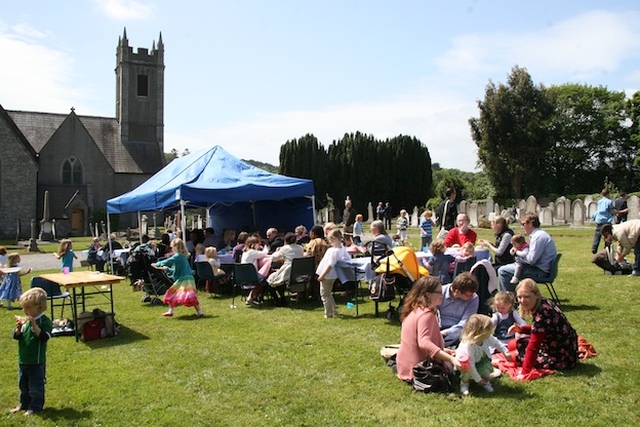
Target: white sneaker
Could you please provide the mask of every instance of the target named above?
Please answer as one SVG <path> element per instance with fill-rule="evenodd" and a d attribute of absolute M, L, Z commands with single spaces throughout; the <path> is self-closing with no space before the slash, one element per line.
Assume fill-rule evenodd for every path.
<path fill-rule="evenodd" d="M 462 395 L 466 396 L 469 395 L 469 384 L 470 383 L 461 381 L 460 384 L 460 390 L 462 394 Z"/>
<path fill-rule="evenodd" d="M 511 284 L 517 284 L 519 283 L 519 279 L 516 277 L 514 275 L 510 281 Z"/>
<path fill-rule="evenodd" d="M 494 390 L 491 384 L 487 381 L 482 387 L 488 392 L 494 392 Z"/>

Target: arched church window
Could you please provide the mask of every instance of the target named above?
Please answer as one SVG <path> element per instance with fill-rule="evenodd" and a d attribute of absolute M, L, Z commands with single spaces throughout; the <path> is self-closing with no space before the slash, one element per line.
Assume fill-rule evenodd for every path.
<path fill-rule="evenodd" d="M 81 163 L 78 159 L 72 156 L 67 158 L 63 164 L 62 171 L 62 180 L 63 184 L 68 184 L 77 185 L 83 183 L 83 168 Z"/>

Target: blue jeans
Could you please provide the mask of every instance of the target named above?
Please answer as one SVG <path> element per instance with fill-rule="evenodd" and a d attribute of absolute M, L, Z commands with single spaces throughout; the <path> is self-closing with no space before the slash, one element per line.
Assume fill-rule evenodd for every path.
<path fill-rule="evenodd" d="M 604 224 L 596 224 L 592 246 L 592 253 L 595 254 L 598 250 L 601 238 L 601 228 L 602 228 Z"/>
<path fill-rule="evenodd" d="M 36 412 L 40 411 L 44 408 L 45 394 L 45 380 L 46 364 L 32 365 L 19 364 L 19 371 L 20 405 L 20 409 Z"/>
<path fill-rule="evenodd" d="M 511 284 L 510 281 L 514 275 L 516 267 L 516 263 L 511 263 L 499 267 L 498 271 L 499 287 L 500 290 L 505 291 L 515 292 L 516 284 Z M 523 263 L 521 277 L 518 279 L 530 278 L 537 282 L 543 281 L 544 279 L 548 278 L 549 274 L 541 270 L 540 268 Z"/>

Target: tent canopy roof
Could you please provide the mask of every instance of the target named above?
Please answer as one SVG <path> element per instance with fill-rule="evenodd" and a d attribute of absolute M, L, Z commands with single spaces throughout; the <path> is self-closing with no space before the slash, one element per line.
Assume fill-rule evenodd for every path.
<path fill-rule="evenodd" d="M 134 190 L 107 201 L 107 213 L 112 214 L 140 211 L 151 211 L 177 208 L 182 200 L 189 206 L 207 207 L 217 203 L 231 204 L 237 202 L 272 200 L 280 200 L 298 197 L 312 197 L 314 193 L 313 181 L 273 174 L 248 164 L 228 153 L 220 145 L 210 149 L 200 150 L 174 160 Z"/>

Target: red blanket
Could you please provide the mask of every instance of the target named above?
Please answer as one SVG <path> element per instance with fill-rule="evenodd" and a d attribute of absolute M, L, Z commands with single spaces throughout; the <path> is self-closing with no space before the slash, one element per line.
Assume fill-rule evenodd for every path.
<path fill-rule="evenodd" d="M 505 355 L 501 353 L 492 354 L 492 364 L 503 372 L 509 375 L 513 379 L 519 381 L 528 381 L 538 379 L 547 375 L 553 374 L 554 370 L 544 369 L 533 369 L 529 374 L 525 375 L 520 374 L 521 368 L 515 361 L 516 352 L 512 351 L 512 361 L 508 361 Z M 585 338 L 578 334 L 578 354 L 580 360 L 597 356 L 597 354 L 594 348 Z"/>

